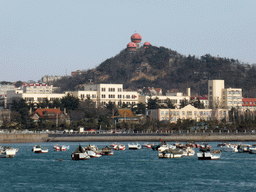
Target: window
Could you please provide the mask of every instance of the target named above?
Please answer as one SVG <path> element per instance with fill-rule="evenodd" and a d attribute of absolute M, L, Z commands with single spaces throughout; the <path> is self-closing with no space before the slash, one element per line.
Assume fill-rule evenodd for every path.
<path fill-rule="evenodd" d="M 197 114 L 196 110 L 194 113 L 194 116 L 198 115 Z"/>
<path fill-rule="evenodd" d="M 102 98 L 106 98 L 106 95 L 104 94 L 102 94 Z"/>
<path fill-rule="evenodd" d="M 130 99 L 130 95 L 126 95 L 126 99 Z"/>
<path fill-rule="evenodd" d="M 179 112 L 176 112 L 176 115 L 179 115 Z"/>
<path fill-rule="evenodd" d="M 168 111 L 167 110 L 165 114 L 168 115 Z"/>
<path fill-rule="evenodd" d="M 105 92 L 105 88 L 102 88 L 102 91 Z"/>
<path fill-rule="evenodd" d="M 161 115 L 164 115 L 164 113 L 165 112 L 161 111 Z"/>
<path fill-rule="evenodd" d="M 94 94 L 92 94 L 92 98 L 96 98 L 96 95 Z"/>
<path fill-rule="evenodd" d="M 185 113 L 186 112 L 182 111 L 182 115 L 185 115 Z"/>
<path fill-rule="evenodd" d="M 118 88 L 118 92 L 122 92 L 122 88 Z"/>
<path fill-rule="evenodd" d="M 192 111 L 187 111 L 187 115 L 190 116 L 192 115 Z"/>
<path fill-rule="evenodd" d="M 122 98 L 122 95 L 118 95 L 118 98 Z"/>
<path fill-rule="evenodd" d="M 209 89 L 212 90 L 212 86 L 210 86 Z"/>

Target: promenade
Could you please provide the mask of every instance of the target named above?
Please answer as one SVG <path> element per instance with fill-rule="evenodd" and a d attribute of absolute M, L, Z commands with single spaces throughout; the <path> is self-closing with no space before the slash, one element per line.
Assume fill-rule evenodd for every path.
<path fill-rule="evenodd" d="M 170 142 L 189 142 L 193 141 L 198 142 L 212 142 L 216 141 L 225 142 L 223 141 L 231 142 L 256 141 L 256 133 L 211 133 L 203 132 L 201 133 L 117 133 L 119 134 L 107 133 L 103 134 L 95 133 L 84 134 L 80 133 L 67 134 L 45 133 L 8 133 L 0 134 L 0 143 L 13 143 L 36 142 L 96 142 L 116 142 L 143 141 L 156 142 L 160 140 Z"/>

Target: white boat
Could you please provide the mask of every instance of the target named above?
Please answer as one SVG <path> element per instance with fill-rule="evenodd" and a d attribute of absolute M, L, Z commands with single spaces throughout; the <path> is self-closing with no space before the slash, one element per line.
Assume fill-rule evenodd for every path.
<path fill-rule="evenodd" d="M 252 147 L 254 148 L 249 148 L 249 153 L 252 154 L 256 154 L 256 147 Z"/>
<path fill-rule="evenodd" d="M 72 160 L 86 160 L 90 159 L 90 157 L 87 153 L 81 146 L 80 144 L 77 149 L 71 154 Z"/>
<path fill-rule="evenodd" d="M 221 154 L 220 152 L 216 153 L 208 151 L 203 152 L 203 151 L 197 153 L 198 160 L 216 160 L 220 159 Z"/>
<path fill-rule="evenodd" d="M 128 144 L 128 149 L 131 150 L 136 150 L 141 149 L 141 145 L 137 143 L 131 143 L 133 144 Z"/>
<path fill-rule="evenodd" d="M 162 152 L 169 149 L 175 149 L 176 147 L 177 146 L 166 144 L 168 143 L 166 143 L 162 144 L 158 149 L 158 152 Z"/>
<path fill-rule="evenodd" d="M 91 150 L 88 150 L 86 151 L 89 156 L 93 158 L 98 158 L 102 156 L 103 155 L 98 154 Z"/>
<path fill-rule="evenodd" d="M 119 144 L 118 147 L 119 150 L 125 150 L 126 148 L 127 147 L 123 144 Z"/>
<path fill-rule="evenodd" d="M 34 153 L 48 153 L 48 149 L 45 147 L 40 146 L 42 145 L 35 145 L 32 150 Z"/>
<path fill-rule="evenodd" d="M 195 152 L 192 148 L 188 147 L 187 148 L 184 152 L 183 150 L 183 156 L 194 156 L 195 154 Z"/>
<path fill-rule="evenodd" d="M 237 146 L 237 149 L 239 153 L 244 153 L 249 152 L 249 148 L 253 147 L 252 146 L 248 144 L 241 144 Z"/>
<path fill-rule="evenodd" d="M 226 145 L 221 146 L 221 150 L 225 152 L 233 152 L 237 150 L 234 148 L 237 148 L 237 145 L 230 144 L 226 144 Z"/>
<path fill-rule="evenodd" d="M 164 151 L 158 153 L 158 157 L 161 158 L 181 158 L 183 155 L 183 150 L 181 149 L 168 149 Z"/>
<path fill-rule="evenodd" d="M 142 148 L 150 148 L 148 149 L 152 148 L 151 144 L 147 143 L 144 143 L 142 146 Z"/>
<path fill-rule="evenodd" d="M 7 147 L 5 146 L 0 146 L 0 158 L 13 158 L 16 154 L 18 152 L 18 148 Z"/>

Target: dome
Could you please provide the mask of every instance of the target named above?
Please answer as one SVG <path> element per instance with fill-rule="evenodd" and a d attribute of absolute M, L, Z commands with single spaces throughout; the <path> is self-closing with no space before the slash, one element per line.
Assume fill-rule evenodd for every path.
<path fill-rule="evenodd" d="M 132 42 L 131 42 L 127 44 L 127 48 L 136 48 L 136 44 Z"/>
<path fill-rule="evenodd" d="M 127 50 L 129 51 L 133 51 L 131 52 L 136 51 L 136 47 L 137 47 L 135 43 L 131 42 L 127 44 Z"/>
<path fill-rule="evenodd" d="M 142 39 L 142 36 L 140 34 L 136 33 L 131 36 L 131 41 L 135 43 L 140 43 Z"/>
<path fill-rule="evenodd" d="M 148 41 L 144 43 L 144 46 L 150 46 L 151 45 Z"/>
<path fill-rule="evenodd" d="M 150 47 L 151 45 L 149 42 L 145 42 L 143 46 L 144 48 L 145 49 Z"/>

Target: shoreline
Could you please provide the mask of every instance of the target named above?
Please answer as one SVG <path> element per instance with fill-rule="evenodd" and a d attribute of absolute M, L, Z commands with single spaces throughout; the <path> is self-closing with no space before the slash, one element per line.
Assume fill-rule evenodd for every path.
<path fill-rule="evenodd" d="M 256 142 L 256 135 L 217 135 L 209 135 L 205 134 L 199 135 L 145 135 L 60 135 L 55 135 L 57 136 L 46 134 L 0 134 L 0 143 L 26 143 L 59 142 L 134 142 L 138 141 L 159 142 L 160 137 L 162 141 L 171 142 L 193 142 L 191 141 L 198 142 L 237 142 Z"/>

